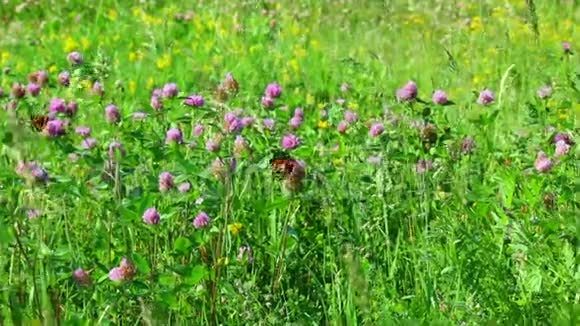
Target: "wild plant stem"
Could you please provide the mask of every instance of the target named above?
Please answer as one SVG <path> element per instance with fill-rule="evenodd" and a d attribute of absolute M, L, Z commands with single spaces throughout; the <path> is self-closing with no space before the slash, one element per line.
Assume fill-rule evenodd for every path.
<path fill-rule="evenodd" d="M 232 201 L 233 199 L 233 183 L 232 176 L 229 172 L 225 179 L 225 202 L 222 210 L 223 222 L 220 229 L 217 241 L 216 241 L 214 258 L 215 278 L 211 285 L 210 295 L 210 301 L 211 319 L 210 323 L 218 325 L 216 304 L 219 296 L 218 293 L 218 286 L 221 273 L 221 255 L 225 250 L 224 246 L 225 242 L 224 239 L 226 235 L 228 223 L 228 218 L 231 212 Z"/>
<path fill-rule="evenodd" d="M 272 283 L 272 290 L 273 294 L 276 292 L 280 281 L 283 268 L 284 258 L 287 246 L 288 233 L 290 221 L 290 218 L 294 216 L 301 205 L 297 204 L 295 209 L 293 213 L 291 213 L 292 209 L 292 205 L 289 207 L 287 215 L 284 221 L 284 227 L 282 235 L 281 252 L 277 259 L 275 271 L 274 276 Z"/>
<path fill-rule="evenodd" d="M 34 299 L 37 310 L 38 315 L 41 320 L 41 323 L 44 324 L 44 317 L 42 313 L 42 307 L 39 298 L 39 294 L 37 290 L 37 287 L 35 283 L 37 279 L 35 264 L 32 262 L 26 253 L 20 239 L 20 233 L 17 227 L 13 225 L 13 229 L 18 247 L 22 255 L 29 266 L 31 270 L 33 281 L 34 295 Z"/>

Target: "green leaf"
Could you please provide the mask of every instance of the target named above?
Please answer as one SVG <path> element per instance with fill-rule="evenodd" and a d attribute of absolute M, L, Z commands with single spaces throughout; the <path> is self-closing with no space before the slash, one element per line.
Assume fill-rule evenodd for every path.
<path fill-rule="evenodd" d="M 171 292 L 164 292 L 159 295 L 159 300 L 171 308 L 178 308 L 178 301 L 177 301 L 175 293 Z"/>
<path fill-rule="evenodd" d="M 179 253 L 184 253 L 188 251 L 192 244 L 190 240 L 188 238 L 182 237 L 180 237 L 176 239 L 174 245 L 174 250 Z"/>
<path fill-rule="evenodd" d="M 131 256 L 136 266 L 138 271 L 141 273 L 145 273 L 145 274 L 149 273 L 151 269 L 150 268 L 149 264 L 145 258 L 139 254 L 135 253 Z"/>
<path fill-rule="evenodd" d="M 5 225 L 0 224 L 0 244 L 6 244 L 11 242 L 12 240 L 12 234 L 9 228 L 5 227 Z"/>
<path fill-rule="evenodd" d="M 525 283 L 526 287 L 530 292 L 535 293 L 539 292 L 541 288 L 542 284 L 542 275 L 539 269 L 537 268 L 533 268 L 530 272 L 526 274 L 525 279 Z"/>
<path fill-rule="evenodd" d="M 205 266 L 201 265 L 196 265 L 198 266 L 193 267 L 188 281 L 186 282 L 190 285 L 195 285 L 199 283 L 201 281 L 207 276 L 208 272 Z"/>
<path fill-rule="evenodd" d="M 159 283 L 164 286 L 169 286 L 174 287 L 176 283 L 176 276 L 172 274 L 164 274 L 159 277 Z"/>

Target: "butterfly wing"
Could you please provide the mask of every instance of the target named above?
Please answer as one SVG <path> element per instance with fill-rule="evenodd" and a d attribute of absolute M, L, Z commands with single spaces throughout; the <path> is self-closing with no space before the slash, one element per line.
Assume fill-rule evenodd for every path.
<path fill-rule="evenodd" d="M 34 130 L 38 131 L 42 131 L 46 126 L 49 120 L 49 117 L 45 115 L 34 115 L 36 116 L 32 116 L 30 120 L 31 126 Z"/>

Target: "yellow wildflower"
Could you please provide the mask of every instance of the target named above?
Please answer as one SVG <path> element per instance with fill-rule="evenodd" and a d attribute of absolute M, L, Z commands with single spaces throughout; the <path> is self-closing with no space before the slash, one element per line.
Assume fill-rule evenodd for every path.
<path fill-rule="evenodd" d="M 490 47 L 486 50 L 487 52 L 490 56 L 495 57 L 498 55 L 498 51 L 496 47 Z"/>
<path fill-rule="evenodd" d="M 135 94 L 136 88 L 136 82 L 132 80 L 131 79 L 128 83 L 128 87 L 129 91 L 131 94 Z"/>
<path fill-rule="evenodd" d="M 134 7 L 131 9 L 133 16 L 138 17 L 142 16 L 143 12 L 141 8 L 137 7 Z"/>
<path fill-rule="evenodd" d="M 498 7 L 493 8 L 491 16 L 496 18 L 501 19 L 505 17 L 507 13 L 506 9 L 498 6 Z"/>
<path fill-rule="evenodd" d="M 194 21 L 195 29 L 198 34 L 203 32 L 204 28 L 204 27 L 200 20 L 198 19 L 194 19 Z"/>
<path fill-rule="evenodd" d="M 146 87 L 148 88 L 146 89 L 153 89 L 153 88 L 155 84 L 155 82 L 153 78 L 151 77 L 149 77 L 147 81 Z"/>
<path fill-rule="evenodd" d="M 356 102 L 354 101 L 350 101 L 348 105 L 351 110 L 358 110 L 359 106 L 360 105 Z"/>
<path fill-rule="evenodd" d="M 207 24 L 208 30 L 213 30 L 215 27 L 215 20 L 210 18 L 211 19 L 207 19 Z"/>
<path fill-rule="evenodd" d="M 214 48 L 214 43 L 213 41 L 208 39 L 204 44 L 205 46 L 206 51 L 209 52 Z"/>
<path fill-rule="evenodd" d="M 515 7 L 519 9 L 522 9 L 526 7 L 527 5 L 525 0 L 512 0 L 511 3 Z"/>
<path fill-rule="evenodd" d="M 290 28 L 290 32 L 293 36 L 297 36 L 301 33 L 300 28 L 297 24 L 293 24 Z"/>
<path fill-rule="evenodd" d="M 158 25 L 162 24 L 163 20 L 159 18 L 146 14 L 144 14 L 142 18 L 146 24 L 153 25 L 155 26 Z"/>
<path fill-rule="evenodd" d="M 234 236 L 238 235 L 243 228 L 243 224 L 236 222 L 237 223 L 229 224 L 228 227 L 229 231 L 231 232 L 233 236 Z"/>
<path fill-rule="evenodd" d="M 296 47 L 294 51 L 295 57 L 299 59 L 302 58 L 306 56 L 307 52 L 304 48 L 298 47 Z"/>
<path fill-rule="evenodd" d="M 220 38 L 226 38 L 228 35 L 228 30 L 224 29 L 226 28 L 220 27 L 218 30 L 218 34 Z"/>
<path fill-rule="evenodd" d="M 54 73 L 57 72 L 58 69 L 56 65 L 54 64 L 53 64 L 49 66 L 48 70 L 50 73 Z"/>
<path fill-rule="evenodd" d="M 129 52 L 128 56 L 128 60 L 131 62 L 135 62 L 137 60 L 137 56 L 136 52 L 130 51 L 132 52 Z"/>
<path fill-rule="evenodd" d="M 0 63 L 4 63 L 8 61 L 10 58 L 10 53 L 6 51 L 3 51 L 0 56 Z"/>
<path fill-rule="evenodd" d="M 169 53 L 165 53 L 167 54 L 164 54 L 159 58 L 156 60 L 156 65 L 159 69 L 163 69 L 168 68 L 171 64 L 172 61 Z"/>
<path fill-rule="evenodd" d="M 311 94 L 307 94 L 306 99 L 306 104 L 311 106 L 315 104 L 315 99 L 313 95 Z"/>
<path fill-rule="evenodd" d="M 424 18 L 418 15 L 414 14 L 411 18 L 411 22 L 415 25 L 423 25 L 425 22 Z"/>
<path fill-rule="evenodd" d="M 310 42 L 310 46 L 315 49 L 320 49 L 320 42 L 316 40 L 311 40 Z"/>
<path fill-rule="evenodd" d="M 110 9 L 108 12 L 107 17 L 109 20 L 114 21 L 118 18 L 118 14 L 116 10 L 114 9 Z"/>
<path fill-rule="evenodd" d="M 295 71 L 293 72 L 298 72 L 299 70 L 299 64 L 297 60 L 295 59 L 291 59 L 288 63 L 288 65 Z"/>
<path fill-rule="evenodd" d="M 16 64 L 15 71 L 19 72 L 23 72 L 27 67 L 27 63 L 25 61 L 21 60 L 18 60 Z"/>
<path fill-rule="evenodd" d="M 81 40 L 81 45 L 83 49 L 83 50 L 87 50 L 90 46 L 90 40 L 86 37 L 82 37 Z"/>
<path fill-rule="evenodd" d="M 326 120 L 322 120 L 318 121 L 318 128 L 321 129 L 327 129 L 329 126 L 329 122 Z"/>
<path fill-rule="evenodd" d="M 68 53 L 77 49 L 79 47 L 78 43 L 71 37 L 69 36 L 65 39 L 63 47 L 64 52 Z"/>
<path fill-rule="evenodd" d="M 282 81 L 284 84 L 288 84 L 290 81 L 290 75 L 287 70 L 284 70 L 282 73 Z"/>
<path fill-rule="evenodd" d="M 88 89 L 92 88 L 93 83 L 90 80 L 86 79 L 81 81 L 81 86 L 82 84 L 83 88 Z"/>
<path fill-rule="evenodd" d="M 344 161 L 342 159 L 338 158 L 334 159 L 332 160 L 334 161 L 332 161 L 335 166 L 342 166 L 344 165 Z"/>
<path fill-rule="evenodd" d="M 473 31 L 475 32 L 480 31 L 483 29 L 483 25 L 480 16 L 474 16 L 472 19 L 470 25 L 469 23 L 469 28 Z"/>

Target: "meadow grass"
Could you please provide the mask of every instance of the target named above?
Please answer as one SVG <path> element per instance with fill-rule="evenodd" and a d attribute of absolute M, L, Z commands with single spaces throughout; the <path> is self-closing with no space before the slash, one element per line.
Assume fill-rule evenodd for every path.
<path fill-rule="evenodd" d="M 194 4 L 153 1 L 5 1 L 0 4 L 0 115 L 2 147 L 0 193 L 0 325 L 41 324 L 253 325 L 548 324 L 578 324 L 579 306 L 578 227 L 576 117 L 580 110 L 580 63 L 578 52 L 579 1 L 304 0 L 286 1 L 200 1 Z M 450 103 L 431 97 L 435 90 L 443 90 Z M 291 133 L 299 138 L 299 144 L 283 138 Z M 488 102 L 480 93 L 489 89 Z M 31 118 L 41 124 L 35 131 Z"/>

